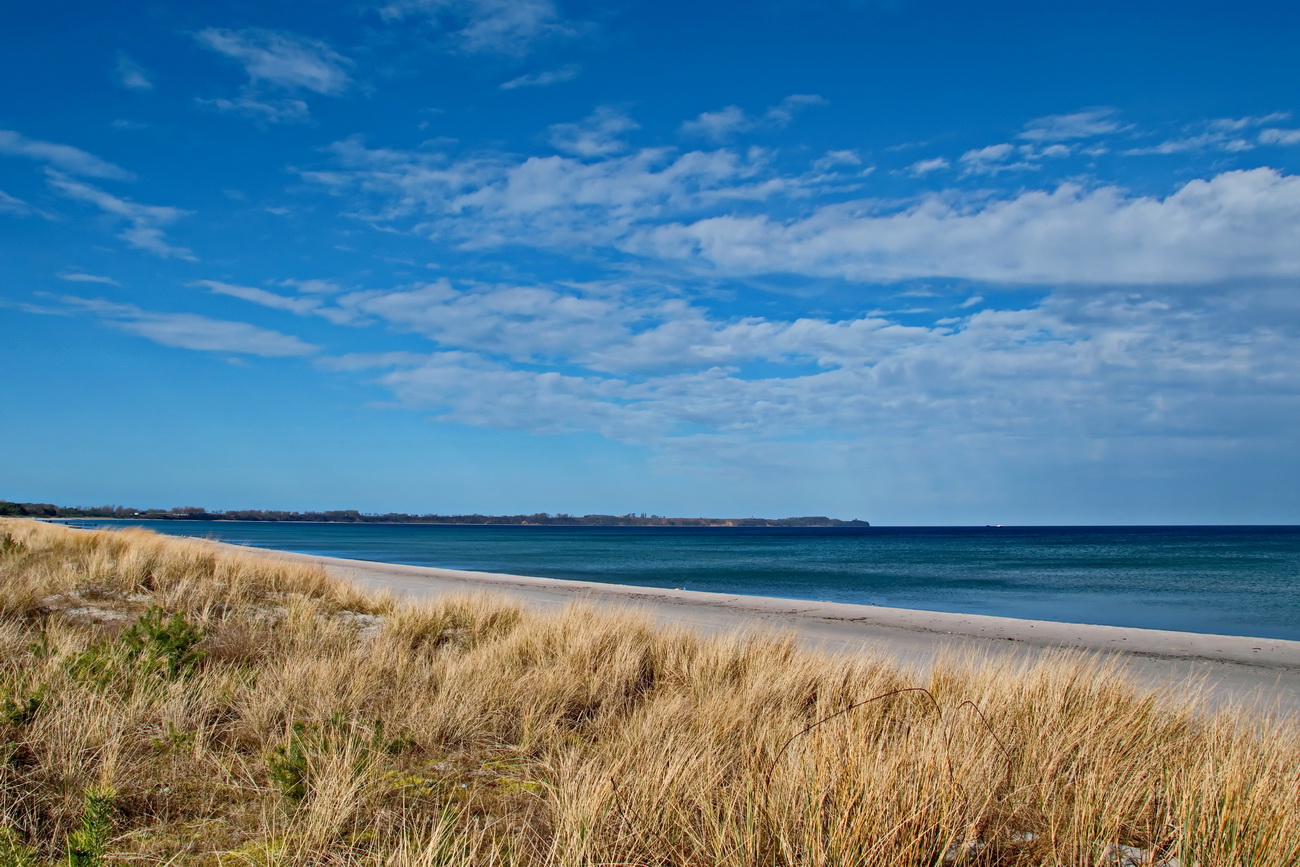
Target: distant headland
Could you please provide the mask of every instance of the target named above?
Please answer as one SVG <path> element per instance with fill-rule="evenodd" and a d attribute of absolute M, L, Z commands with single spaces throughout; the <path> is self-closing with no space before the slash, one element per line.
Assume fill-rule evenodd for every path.
<path fill-rule="evenodd" d="M 588 514 L 582 515 L 539 513 L 524 515 L 460 515 L 389 513 L 364 513 L 354 510 L 309 511 L 251 510 L 209 511 L 202 507 L 189 506 L 166 509 L 138 509 L 115 505 L 95 507 L 65 507 L 39 503 L 19 503 L 0 500 L 0 516 L 51 518 L 287 522 L 460 524 L 467 525 L 630 526 L 707 527 L 870 527 L 869 521 L 843 520 L 820 516 L 776 518 L 730 518 L 674 517 L 633 513 L 621 515 Z"/>

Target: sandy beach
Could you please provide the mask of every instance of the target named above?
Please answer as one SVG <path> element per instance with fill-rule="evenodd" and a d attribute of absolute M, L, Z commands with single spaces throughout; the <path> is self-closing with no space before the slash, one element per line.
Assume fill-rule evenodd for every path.
<path fill-rule="evenodd" d="M 1047 649 L 1066 649 L 1107 657 L 1145 686 L 1178 689 L 1179 693 L 1201 688 L 1215 706 L 1229 701 L 1300 717 L 1300 641 L 1077 624 L 645 587 L 403 565 L 273 551 L 266 556 L 319 563 L 335 575 L 369 588 L 388 590 L 405 597 L 426 598 L 455 593 L 497 592 L 537 609 L 557 609 L 574 602 L 641 611 L 658 622 L 713 633 L 755 630 L 793 634 L 804 646 L 834 653 L 874 653 L 922 670 L 943 655 L 961 653 L 993 658 L 1028 658 Z M 245 552 L 264 550 L 232 545 Z"/>

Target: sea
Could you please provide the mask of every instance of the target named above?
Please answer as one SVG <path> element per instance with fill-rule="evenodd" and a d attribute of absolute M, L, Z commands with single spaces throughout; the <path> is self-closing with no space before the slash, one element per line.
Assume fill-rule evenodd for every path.
<path fill-rule="evenodd" d="M 605 527 L 81 520 L 83 526 L 119 527 L 129 523 L 173 535 L 207 537 L 248 546 L 374 561 L 621 584 L 1057 621 L 1300 640 L 1300 526 L 1259 526 L 736 528 Z"/>

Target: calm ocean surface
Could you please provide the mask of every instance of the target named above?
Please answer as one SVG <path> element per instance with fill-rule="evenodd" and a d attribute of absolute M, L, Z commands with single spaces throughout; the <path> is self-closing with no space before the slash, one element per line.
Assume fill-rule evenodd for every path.
<path fill-rule="evenodd" d="M 167 534 L 211 537 L 252 546 L 367 560 L 592 581 L 918 609 L 1300 640 L 1300 527 L 1188 527 L 755 529 L 398 525 L 371 524 L 142 521 L 136 523 Z M 87 525 L 120 526 L 125 522 L 83 521 Z"/>

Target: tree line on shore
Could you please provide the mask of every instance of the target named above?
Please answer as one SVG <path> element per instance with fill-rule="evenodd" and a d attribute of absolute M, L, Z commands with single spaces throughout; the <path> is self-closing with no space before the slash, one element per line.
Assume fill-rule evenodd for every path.
<path fill-rule="evenodd" d="M 735 518 L 673 517 L 632 513 L 621 515 L 592 514 L 579 516 L 563 513 L 538 513 L 526 515 L 459 515 L 390 513 L 363 513 L 357 510 L 293 511 L 248 509 L 244 510 L 209 511 L 197 506 L 139 509 L 117 505 L 65 507 L 39 503 L 20 503 L 0 500 L 0 516 L 47 518 L 84 518 L 288 522 L 488 524 L 574 526 L 724 526 L 747 527 L 868 527 L 870 522 L 858 520 L 842 520 L 821 516 L 808 516 L 773 519 L 765 518 Z"/>

